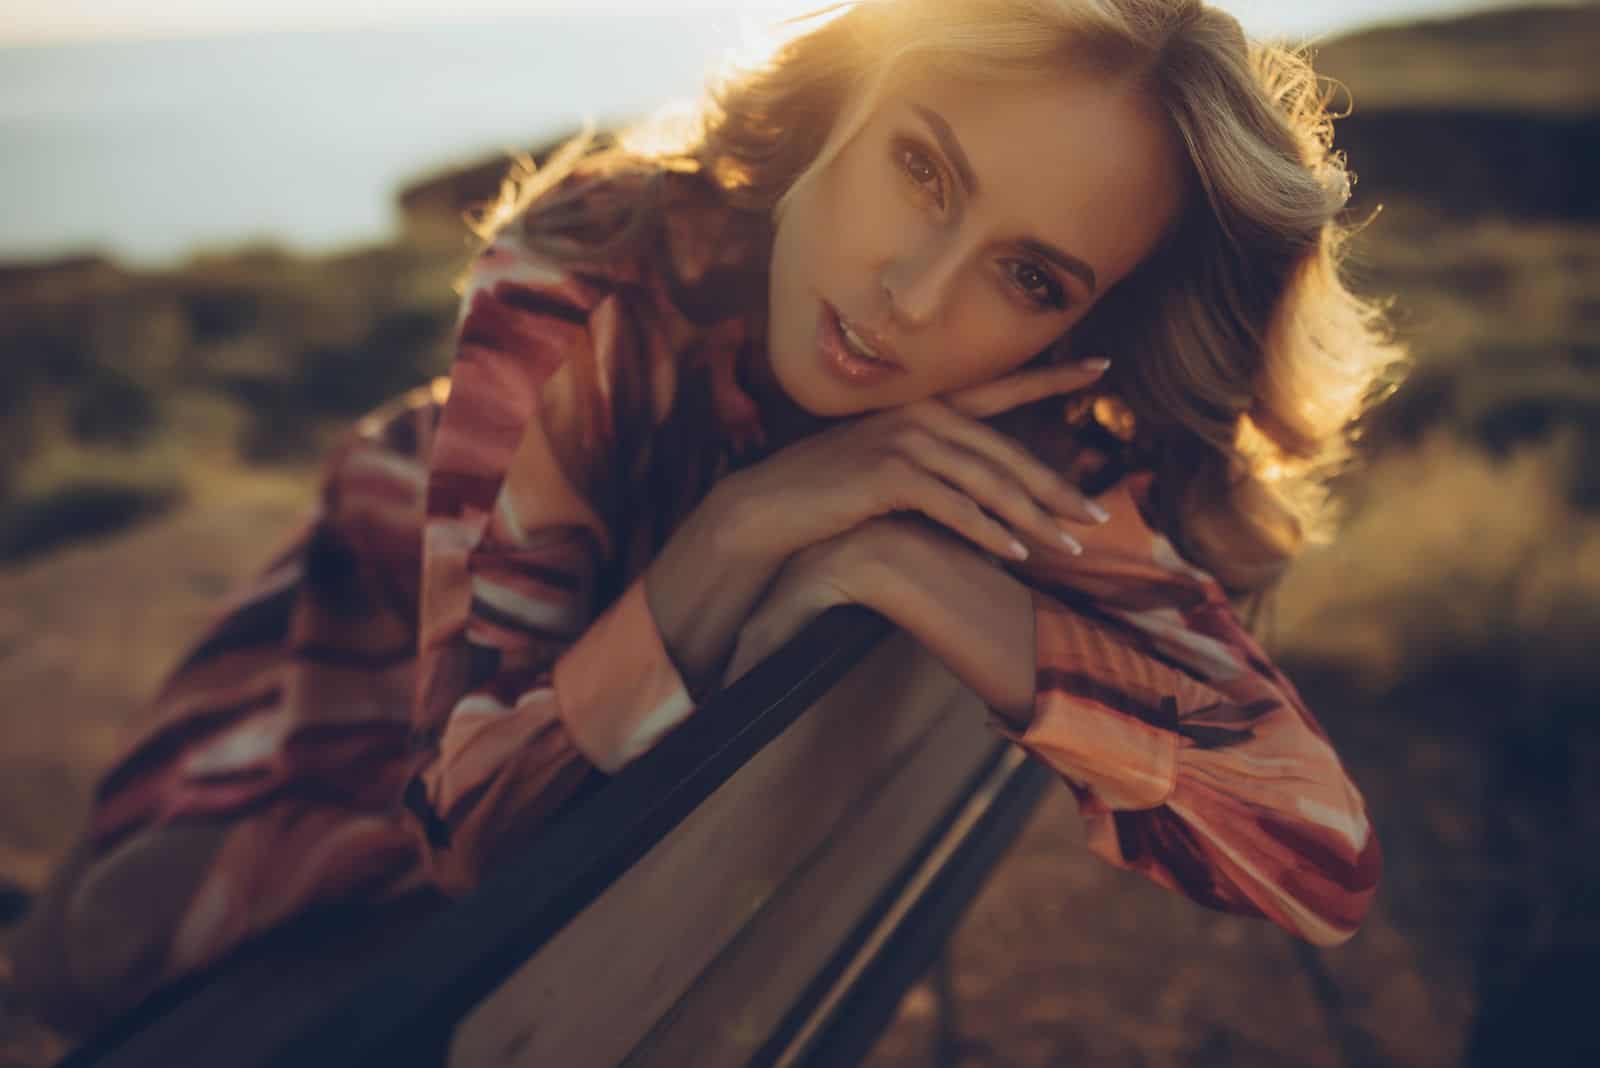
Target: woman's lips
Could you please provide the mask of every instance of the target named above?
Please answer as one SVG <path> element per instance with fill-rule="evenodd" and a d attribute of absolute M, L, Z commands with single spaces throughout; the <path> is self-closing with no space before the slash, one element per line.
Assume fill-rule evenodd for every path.
<path fill-rule="evenodd" d="M 897 358 L 898 354 L 880 337 L 856 323 L 845 319 L 834 309 L 835 317 L 848 342 L 852 343 L 854 350 L 865 355 L 874 360 L 903 368 L 903 362 Z"/>
<path fill-rule="evenodd" d="M 850 348 L 844 336 L 837 312 L 824 300 L 820 305 L 817 335 L 817 347 L 823 363 L 835 376 L 855 385 L 875 384 L 904 372 L 904 368 L 899 364 L 859 356 Z"/>

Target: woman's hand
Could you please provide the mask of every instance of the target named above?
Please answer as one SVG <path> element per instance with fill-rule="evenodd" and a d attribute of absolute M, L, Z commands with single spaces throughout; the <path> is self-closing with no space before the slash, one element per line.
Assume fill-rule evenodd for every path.
<path fill-rule="evenodd" d="M 983 550 L 1004 558 L 1021 559 L 1029 554 L 1020 537 L 1057 550 L 1080 551 L 1064 522 L 1102 522 L 1103 514 L 1080 491 L 1014 439 L 979 420 L 1054 394 L 1070 393 L 1093 383 L 1105 369 L 1092 363 L 1019 372 L 957 392 L 874 413 L 828 428 L 722 480 L 675 532 L 645 572 L 646 593 L 663 642 L 693 692 L 719 676 L 738 630 L 780 566 L 791 557 L 870 521 L 896 513 L 919 513 Z"/>
<path fill-rule="evenodd" d="M 803 439 L 717 485 L 717 491 L 747 554 L 778 560 L 874 518 L 897 512 L 918 512 L 995 555 L 1024 560 L 1028 551 L 1021 538 L 1076 552 L 1080 547 L 1061 522 L 1102 523 L 1104 515 L 1076 488 L 1017 441 L 980 420 L 1050 395 L 1074 392 L 1093 383 L 1104 372 L 1104 364 L 1086 363 L 1020 372 L 975 387 L 866 415 Z"/>
<path fill-rule="evenodd" d="M 874 582 L 884 577 L 881 572 L 887 520 L 874 520 L 795 553 L 783 564 L 756 609 L 740 627 L 732 659 L 723 677 L 724 687 L 743 675 L 755 664 L 769 656 L 813 619 L 835 605 L 850 603 L 872 606 L 877 600 Z"/>
<path fill-rule="evenodd" d="M 780 647 L 817 615 L 839 603 L 859 603 L 878 611 L 917 639 L 1000 717 L 1019 731 L 1030 720 L 1035 683 L 1033 598 L 1026 585 L 959 538 L 918 517 L 878 518 L 794 555 L 784 566 L 768 592 L 741 630 L 725 682 L 729 684 Z"/>

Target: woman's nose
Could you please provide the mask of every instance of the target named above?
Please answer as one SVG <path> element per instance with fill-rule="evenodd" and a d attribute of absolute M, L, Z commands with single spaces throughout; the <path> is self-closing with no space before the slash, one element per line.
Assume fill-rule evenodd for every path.
<path fill-rule="evenodd" d="M 922 326 L 933 320 L 949 300 L 961 266 L 959 250 L 952 244 L 940 245 L 893 259 L 882 270 L 881 279 L 895 317 L 910 326 Z"/>

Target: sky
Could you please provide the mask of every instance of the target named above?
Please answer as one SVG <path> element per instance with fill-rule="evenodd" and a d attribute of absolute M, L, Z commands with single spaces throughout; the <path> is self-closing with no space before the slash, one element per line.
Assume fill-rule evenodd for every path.
<path fill-rule="evenodd" d="M 771 14 L 790 15 L 825 6 L 827 0 L 559 0 L 158 0 L 0 0 L 0 45 L 127 37 L 179 37 L 255 31 L 407 24 L 447 18 L 462 19 L 581 11 L 590 14 L 747 10 L 758 17 Z M 1221 6 L 1235 14 L 1251 33 L 1313 35 L 1368 22 L 1494 6 L 1494 0 L 1223 0 Z"/>

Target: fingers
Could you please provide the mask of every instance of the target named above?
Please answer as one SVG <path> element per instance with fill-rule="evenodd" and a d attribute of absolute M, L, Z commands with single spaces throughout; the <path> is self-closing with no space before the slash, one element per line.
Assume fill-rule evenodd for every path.
<path fill-rule="evenodd" d="M 945 440 L 985 459 L 994 467 L 984 485 L 1018 485 L 1043 508 L 1057 515 L 1084 523 L 1103 523 L 1108 517 L 1100 507 L 1027 448 L 1009 436 L 946 407 L 935 405 L 919 413 L 931 430 Z"/>
<path fill-rule="evenodd" d="M 942 499 L 950 488 L 973 505 L 961 508 L 956 520 L 965 526 L 954 528 L 986 547 L 1000 546 L 1001 553 L 1015 559 L 1023 558 L 1012 544 L 1016 535 L 1028 535 L 1037 543 L 1080 554 L 1083 546 L 1058 525 L 1058 521 L 1012 473 L 1012 467 L 928 433 L 913 445 L 918 464 L 934 477 L 925 487 Z M 1060 481 L 1050 474 L 1051 483 Z"/>
<path fill-rule="evenodd" d="M 985 383 L 944 395 L 943 401 L 971 419 L 983 419 L 1051 395 L 1072 392 L 1085 388 L 1099 379 L 1110 366 L 1110 360 L 1095 358 L 1076 363 L 1013 373 Z"/>
<path fill-rule="evenodd" d="M 897 510 L 917 511 L 997 557 L 1014 560 L 1025 560 L 1029 554 L 1027 547 L 1003 524 L 987 514 L 974 498 L 924 470 L 918 468 L 902 481 L 893 502 Z"/>

